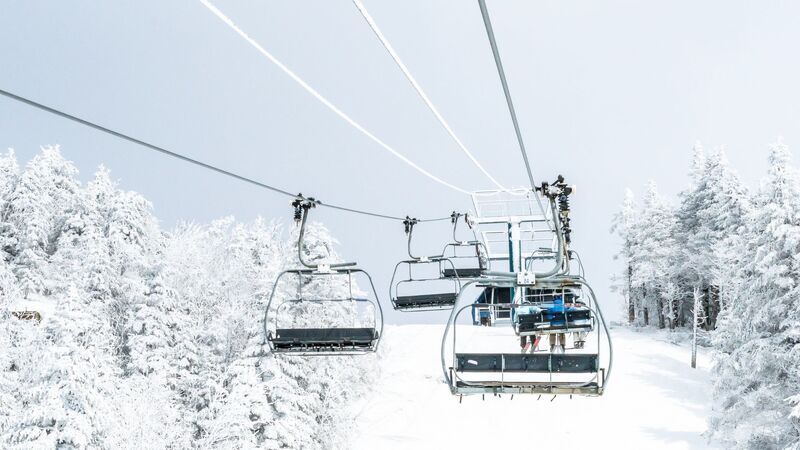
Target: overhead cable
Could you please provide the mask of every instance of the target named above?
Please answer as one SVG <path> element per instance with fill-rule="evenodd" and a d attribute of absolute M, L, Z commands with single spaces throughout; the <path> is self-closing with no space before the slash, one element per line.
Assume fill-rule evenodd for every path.
<path fill-rule="evenodd" d="M 379 40 L 415 90 L 450 136 L 456 143 L 462 151 L 485 176 L 494 184 L 503 191 L 509 191 L 502 185 L 487 171 L 467 148 L 455 133 L 423 90 L 387 39 L 383 34 L 372 17 L 367 10 L 364 4 L 359 0 L 352 0 L 354 4 Z"/>
<path fill-rule="evenodd" d="M 248 35 L 220 10 L 207 0 L 198 0 L 205 6 L 224 23 L 227 25 L 260 53 L 285 73 L 304 89 L 346 122 L 396 157 L 422 174 L 440 184 L 464 194 L 470 194 L 470 191 L 463 189 L 448 182 L 434 175 L 421 167 L 367 130 L 344 112 L 328 100 L 279 60 L 265 49 L 256 41 Z"/>
<path fill-rule="evenodd" d="M 546 216 L 544 208 L 538 195 L 535 194 L 536 190 L 536 185 L 521 133 L 505 74 L 487 8 L 484 0 L 478 0 L 483 20 L 494 58 L 495 62 L 515 131 L 517 139 L 530 183 L 539 207 L 543 216 Z"/>
<path fill-rule="evenodd" d="M 189 157 L 141 140 L 56 109 L 4 90 L 0 89 L 0 95 L 72 121 L 160 153 L 223 175 L 293 198 L 310 198 L 276 187 L 264 183 Z M 314 200 L 318 205 L 346 212 L 399 221 L 404 221 L 405 217 L 382 214 L 364 210 L 326 203 L 319 200 Z M 450 216 L 438 218 L 426 219 L 420 219 L 420 222 L 426 222 L 450 220 Z"/>

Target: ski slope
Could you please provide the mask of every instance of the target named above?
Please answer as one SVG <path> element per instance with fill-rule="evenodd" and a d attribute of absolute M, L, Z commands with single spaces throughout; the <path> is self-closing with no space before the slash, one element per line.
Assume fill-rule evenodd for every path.
<path fill-rule="evenodd" d="M 634 330 L 619 326 L 611 330 L 616 354 L 613 372 L 605 395 L 600 398 L 543 397 L 537 401 L 537 396 L 493 397 L 465 396 L 460 405 L 457 397 L 451 396 L 442 379 L 439 350 L 443 326 L 437 325 L 401 325 L 386 327 L 380 378 L 370 398 L 364 399 L 358 407 L 352 449 L 533 448 L 559 449 L 576 448 L 657 449 L 718 449 L 703 436 L 710 407 L 709 357 L 700 349 L 697 369 L 690 369 L 690 349 L 688 345 L 670 343 L 668 333 Z"/>

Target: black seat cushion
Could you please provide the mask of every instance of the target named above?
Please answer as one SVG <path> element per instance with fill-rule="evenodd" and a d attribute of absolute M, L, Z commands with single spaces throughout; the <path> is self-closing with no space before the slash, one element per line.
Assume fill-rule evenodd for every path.
<path fill-rule="evenodd" d="M 420 307 L 454 305 L 457 295 L 456 293 L 439 293 L 437 294 L 425 294 L 421 295 L 399 296 L 395 299 L 395 304 L 398 309 Z"/>
<path fill-rule="evenodd" d="M 477 268 L 460 268 L 454 269 L 450 268 L 448 269 L 444 269 L 442 273 L 445 278 L 455 278 L 457 273 L 459 278 L 476 278 L 480 277 L 483 273 L 485 269 Z"/>
<path fill-rule="evenodd" d="M 277 349 L 333 347 L 370 347 L 378 337 L 378 331 L 373 328 L 298 328 L 296 329 L 277 329 L 274 336 L 270 335 L 269 339 Z"/>

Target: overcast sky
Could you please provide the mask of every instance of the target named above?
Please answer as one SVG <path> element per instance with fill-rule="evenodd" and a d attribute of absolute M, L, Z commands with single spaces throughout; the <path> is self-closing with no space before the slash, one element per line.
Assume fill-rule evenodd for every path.
<path fill-rule="evenodd" d="M 692 143 L 700 139 L 708 148 L 724 144 L 741 177 L 754 187 L 765 171 L 767 145 L 781 135 L 791 147 L 800 143 L 800 63 L 798 56 L 800 4 L 792 2 L 703 1 L 487 1 L 535 176 L 552 180 L 559 172 L 580 188 L 573 200 L 574 247 L 583 254 L 589 278 L 597 287 L 608 312 L 616 316 L 619 300 L 609 289 L 617 242 L 609 233 L 610 222 L 627 186 L 639 192 L 648 179 L 654 179 L 666 195 L 674 196 L 685 187 Z M 148 1 L 4 2 L 0 16 L 0 87 L 224 168 L 326 201 L 404 216 L 441 216 L 470 207 L 469 198 L 424 178 L 332 114 L 195 1 L 153 2 Z M 472 189 L 491 188 L 489 181 L 466 159 L 417 96 L 349 0 L 219 2 L 215 4 L 261 44 L 362 125 L 430 171 L 455 184 Z M 410 0 L 396 2 L 364 0 L 375 20 L 460 138 L 494 176 L 510 186 L 525 186 L 526 178 L 476 1 Z M 59 144 L 87 180 L 101 162 L 109 167 L 123 188 L 138 191 L 152 201 L 163 226 L 169 228 L 179 220 L 205 222 L 228 214 L 247 221 L 257 216 L 290 218 L 289 200 L 148 151 L 0 97 L 0 147 L 14 147 L 24 163 L 44 144 Z M 331 227 L 346 258 L 358 260 L 375 278 L 384 300 L 394 263 L 406 255 L 402 224 L 316 209 L 313 217 Z M 436 253 L 448 237 L 447 224 L 418 227 L 418 253 Z M 424 319 L 419 316 L 388 315 L 390 321 Z"/>

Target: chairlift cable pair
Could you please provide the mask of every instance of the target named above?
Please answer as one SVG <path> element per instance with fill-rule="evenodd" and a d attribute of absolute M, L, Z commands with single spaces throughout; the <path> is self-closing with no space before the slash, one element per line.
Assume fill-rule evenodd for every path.
<path fill-rule="evenodd" d="M 436 176 L 424 169 L 366 129 L 322 95 L 257 42 L 240 28 L 228 17 L 208 0 L 199 0 L 204 6 L 248 43 L 291 78 L 305 90 L 338 116 L 346 122 L 393 155 L 422 174 L 436 182 L 463 194 L 469 195 L 470 191 L 464 189 L 454 185 Z"/>
<path fill-rule="evenodd" d="M 7 91 L 0 89 L 0 94 L 8 98 L 28 105 L 51 114 L 61 117 L 85 126 L 146 148 L 177 159 L 200 167 L 279 194 L 294 198 L 306 198 L 301 194 L 294 194 L 288 191 L 218 167 L 189 157 L 147 142 L 76 116 Z M 395 216 L 332 204 L 314 199 L 316 205 L 346 212 L 390 220 L 403 221 L 403 217 Z M 419 222 L 433 222 L 451 220 L 447 217 L 419 219 Z"/>
<path fill-rule="evenodd" d="M 457 136 L 408 69 L 383 33 L 381 31 L 361 0 L 352 0 L 354 4 L 383 46 L 403 73 L 409 82 L 442 126 L 462 151 L 483 174 L 495 185 L 504 192 L 509 190 L 498 182 L 480 163 Z"/>

